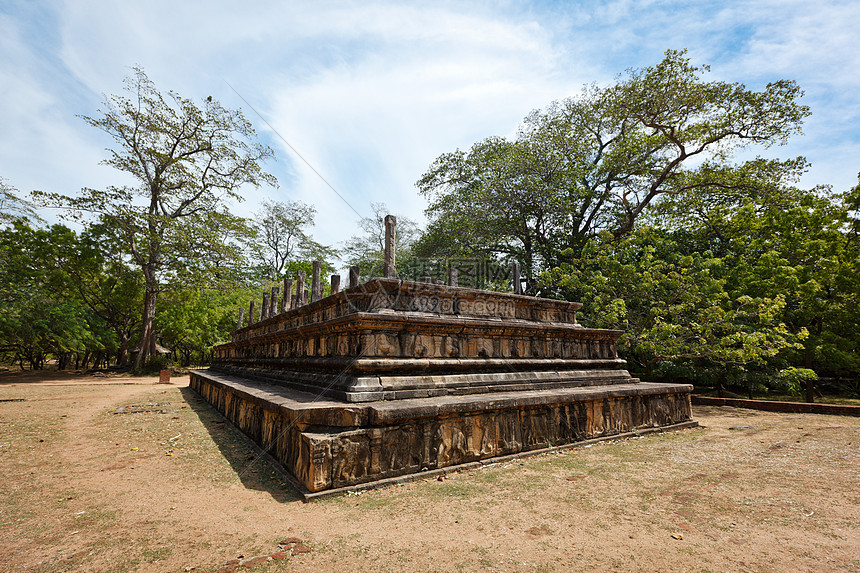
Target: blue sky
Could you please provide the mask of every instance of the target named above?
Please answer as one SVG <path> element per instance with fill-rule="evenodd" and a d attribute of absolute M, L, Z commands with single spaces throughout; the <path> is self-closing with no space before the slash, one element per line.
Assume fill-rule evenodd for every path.
<path fill-rule="evenodd" d="M 246 201 L 234 209 L 249 216 L 264 198 L 305 201 L 317 207 L 316 239 L 336 246 L 355 233 L 356 211 L 369 216 L 371 202 L 386 202 L 392 212 L 423 222 L 424 201 L 413 185 L 436 157 L 492 135 L 511 136 L 527 112 L 578 92 L 586 82 L 606 85 L 627 68 L 656 64 L 667 49 L 688 49 L 694 64 L 711 64 L 710 78 L 743 83 L 756 90 L 779 78 L 798 81 L 813 112 L 800 137 L 763 154 L 788 158 L 803 154 L 812 164 L 801 185 L 831 184 L 838 191 L 855 186 L 860 165 L 860 2 L 769 0 L 702 2 L 659 1 L 539 2 L 260 2 L 210 1 L 205 3 L 88 1 L 52 2 L 0 0 L 0 175 L 23 193 L 36 189 L 66 193 L 123 182 L 116 172 L 99 164 L 112 141 L 75 116 L 95 114 L 104 94 L 119 93 L 132 65 L 141 65 L 158 87 L 200 100 L 210 95 L 230 107 L 241 107 L 277 156 L 266 168 L 279 178 L 279 189 L 248 190 Z M 266 122 L 295 148 L 347 201 L 342 201 L 271 130 Z M 261 114 L 265 122 L 232 91 L 227 82 Z"/>

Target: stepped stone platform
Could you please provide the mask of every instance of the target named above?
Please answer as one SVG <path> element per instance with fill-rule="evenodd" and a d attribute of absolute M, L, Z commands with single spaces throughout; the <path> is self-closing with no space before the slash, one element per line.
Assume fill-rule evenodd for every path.
<path fill-rule="evenodd" d="M 191 387 L 294 476 L 305 494 L 342 488 L 606 436 L 691 425 L 690 385 L 643 383 L 624 370 L 616 345 L 622 331 L 583 328 L 577 321 L 578 303 L 382 277 L 295 308 L 291 308 L 234 331 L 231 342 L 217 347 L 211 368 L 191 373 Z"/>

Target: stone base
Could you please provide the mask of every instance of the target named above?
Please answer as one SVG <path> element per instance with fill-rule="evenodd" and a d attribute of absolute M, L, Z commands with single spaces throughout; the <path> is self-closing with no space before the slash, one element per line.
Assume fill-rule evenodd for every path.
<path fill-rule="evenodd" d="M 449 468 L 464 464 L 593 439 L 658 428 L 683 426 L 692 424 L 690 400 L 692 386 L 680 384 L 629 383 L 416 398 L 362 403 L 350 403 L 325 399 L 293 389 L 209 371 L 191 371 L 191 387 L 241 431 L 290 472 L 309 493 L 366 484 L 395 477 Z"/>

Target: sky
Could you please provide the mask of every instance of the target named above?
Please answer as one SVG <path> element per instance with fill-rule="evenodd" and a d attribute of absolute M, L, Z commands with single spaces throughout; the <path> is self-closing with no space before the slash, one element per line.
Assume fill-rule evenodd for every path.
<path fill-rule="evenodd" d="M 580 92 L 584 84 L 610 85 L 624 70 L 658 64 L 667 49 L 685 49 L 695 65 L 711 65 L 707 79 L 743 83 L 756 91 L 779 79 L 795 80 L 806 93 L 801 101 L 812 109 L 801 136 L 761 154 L 784 159 L 803 155 L 813 164 L 799 184 L 804 187 L 826 184 L 841 192 L 856 185 L 860 162 L 860 3 L 855 0 L 586 1 L 414 2 L 404 1 L 318 2 L 152 1 L 148 2 L 0 0 L 0 176 L 24 195 L 33 190 L 73 194 L 84 187 L 101 188 L 126 182 L 114 169 L 101 165 L 113 140 L 78 117 L 95 116 L 106 94 L 119 94 L 132 66 L 141 66 L 161 91 L 173 90 L 198 102 L 210 95 L 229 108 L 241 108 L 276 157 L 263 166 L 280 180 L 278 188 L 244 189 L 245 201 L 232 207 L 237 214 L 251 217 L 263 200 L 302 201 L 317 208 L 314 239 L 336 247 L 357 233 L 358 217 L 371 215 L 373 202 L 384 202 L 392 213 L 423 223 L 426 203 L 414 185 L 436 157 L 492 136 L 512 136 L 527 113 Z"/>

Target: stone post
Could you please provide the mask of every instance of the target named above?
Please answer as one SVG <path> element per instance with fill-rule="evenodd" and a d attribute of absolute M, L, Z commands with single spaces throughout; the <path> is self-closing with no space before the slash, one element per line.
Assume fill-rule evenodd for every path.
<path fill-rule="evenodd" d="M 458 269 L 451 267 L 448 271 L 448 286 L 457 287 L 458 285 Z"/>
<path fill-rule="evenodd" d="M 253 324 L 254 324 L 255 301 L 253 300 L 250 301 L 249 310 L 249 323 L 248 321 L 249 326 Z"/>
<path fill-rule="evenodd" d="M 243 328 L 244 316 L 244 308 L 240 308 L 238 312 L 238 324 L 237 329 L 241 329 Z"/>
<path fill-rule="evenodd" d="M 395 253 L 395 237 L 396 217 L 391 215 L 386 215 L 384 219 L 385 233 L 384 256 L 384 271 L 383 276 L 386 278 L 396 278 Z"/>
<path fill-rule="evenodd" d="M 263 298 L 261 308 L 261 314 L 260 319 L 261 321 L 266 320 L 269 316 L 269 293 L 264 292 L 262 296 Z"/>
<path fill-rule="evenodd" d="M 360 278 L 360 266 L 351 266 L 349 270 L 349 288 L 353 288 L 359 285 Z"/>
<path fill-rule="evenodd" d="M 313 261 L 311 290 L 310 295 L 310 301 L 314 302 L 322 298 L 321 271 L 321 261 Z"/>
<path fill-rule="evenodd" d="M 521 277 L 520 265 L 517 261 L 512 264 L 512 274 L 513 290 L 514 294 L 523 294 L 522 288 Z"/>
<path fill-rule="evenodd" d="M 303 306 L 305 298 L 305 289 L 306 273 L 302 270 L 297 271 L 296 288 L 296 301 L 295 308 Z"/>
<path fill-rule="evenodd" d="M 292 302 L 292 286 L 293 280 L 289 278 L 285 278 L 284 281 L 283 309 L 283 312 L 287 312 L 293 309 Z"/>
<path fill-rule="evenodd" d="M 280 290 L 278 286 L 274 286 L 272 289 L 270 303 L 270 309 L 269 316 L 272 317 L 276 316 L 278 314 L 278 310 L 279 294 Z"/>
<path fill-rule="evenodd" d="M 330 294 L 333 295 L 338 293 L 340 288 L 340 275 L 332 275 L 330 281 Z"/>

